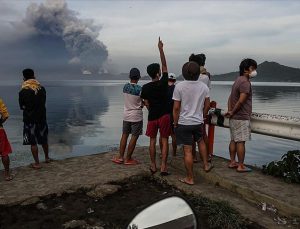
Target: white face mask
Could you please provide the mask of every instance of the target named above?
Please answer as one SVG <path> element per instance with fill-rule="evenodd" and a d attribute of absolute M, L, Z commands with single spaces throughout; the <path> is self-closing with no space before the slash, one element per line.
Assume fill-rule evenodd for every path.
<path fill-rule="evenodd" d="M 255 70 L 253 71 L 249 74 L 250 79 L 251 78 L 252 78 L 256 76 L 257 76 L 257 71 Z"/>

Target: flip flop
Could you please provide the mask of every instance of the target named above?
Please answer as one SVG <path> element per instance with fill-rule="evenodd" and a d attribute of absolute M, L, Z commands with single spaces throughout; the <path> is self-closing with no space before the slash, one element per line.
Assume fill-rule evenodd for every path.
<path fill-rule="evenodd" d="M 156 170 L 152 170 L 152 168 L 150 166 L 149 169 L 151 173 L 151 175 L 155 175 L 153 174 L 157 173 L 157 168 Z"/>
<path fill-rule="evenodd" d="M 228 168 L 233 169 L 233 168 L 237 168 L 238 167 L 238 163 L 236 161 L 234 164 L 230 163 L 228 164 Z"/>
<path fill-rule="evenodd" d="M 111 161 L 117 164 L 123 164 L 124 162 L 124 160 L 114 157 Z"/>
<path fill-rule="evenodd" d="M 207 173 L 210 172 L 214 167 L 215 166 L 211 163 L 209 163 L 209 168 L 207 170 L 203 170 Z"/>
<path fill-rule="evenodd" d="M 135 165 L 140 163 L 138 161 L 134 159 L 129 159 L 131 160 L 125 160 L 124 165 Z"/>
<path fill-rule="evenodd" d="M 252 170 L 252 169 L 248 167 L 244 167 L 246 168 L 242 170 L 235 170 L 239 173 L 251 172 Z"/>
<path fill-rule="evenodd" d="M 184 179 L 179 179 L 179 181 L 187 185 L 192 186 L 195 184 L 193 183 L 194 184 L 189 183 L 183 178 Z"/>
<path fill-rule="evenodd" d="M 39 165 L 36 165 L 32 163 L 30 164 L 30 168 L 37 170 L 43 168 Z"/>
<path fill-rule="evenodd" d="M 172 173 L 170 173 L 166 171 L 163 171 L 159 173 L 161 174 L 159 175 L 163 176 L 167 176 L 171 174 Z"/>

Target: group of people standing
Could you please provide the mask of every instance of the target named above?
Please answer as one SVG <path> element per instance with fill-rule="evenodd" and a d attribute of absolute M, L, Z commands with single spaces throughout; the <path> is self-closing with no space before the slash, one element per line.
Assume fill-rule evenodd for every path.
<path fill-rule="evenodd" d="M 206 129 L 204 124 L 210 107 L 210 75 L 204 67 L 206 59 L 204 54 L 192 54 L 182 68 L 183 81 L 176 84 L 176 75 L 168 72 L 163 42 L 159 38 L 158 47 L 161 64 L 153 63 L 147 66 L 147 72 L 152 81 L 142 86 L 137 84 L 141 77 L 140 72 L 137 68 L 132 68 L 129 74 L 130 82 L 126 83 L 123 89 L 124 101 L 123 129 L 120 144 L 119 154 L 113 157 L 112 161 L 117 164 L 134 165 L 139 163 L 132 156 L 139 136 L 143 134 L 143 108 L 146 107 L 148 111 L 148 120 L 146 134 L 150 139 L 149 148 L 150 160 L 151 160 L 149 169 L 152 175 L 160 171 L 161 177 L 170 175 L 167 165 L 169 146 L 169 139 L 171 135 L 172 141 L 173 156 L 176 156 L 177 146 L 183 146 L 185 168 L 187 173 L 186 177 L 178 180 L 189 185 L 194 185 L 193 164 L 195 160 L 196 144 L 202 159 L 204 171 L 208 172 L 213 168 L 212 157 L 208 154 Z M 250 79 L 256 75 L 257 63 L 251 59 L 244 59 L 240 64 L 240 75 L 233 84 L 231 93 L 228 102 L 228 111 L 225 115 L 230 118 L 230 126 L 231 140 L 229 146 L 230 157 L 229 168 L 235 168 L 237 172 L 248 172 L 252 170 L 244 165 L 245 151 L 245 142 L 251 139 L 250 117 L 252 112 L 252 91 Z M 33 69 L 23 69 L 23 83 L 19 95 L 19 104 L 23 114 L 24 127 L 23 132 L 23 145 L 30 145 L 34 161 L 30 166 L 34 169 L 41 169 L 37 144 L 42 145 L 46 163 L 50 163 L 48 144 L 48 128 L 46 116 L 46 90 L 36 79 Z M 0 154 L 4 167 L 5 180 L 9 181 L 13 178 L 9 168 L 9 155 L 12 151 L 11 147 L 4 129 L 3 124 L 9 116 L 6 106 L 0 97 Z M 158 170 L 156 158 L 157 132 L 159 131 L 159 144 L 161 152 L 161 164 Z M 130 140 L 127 148 L 127 142 L 130 135 Z M 125 157 L 126 147 L 128 152 Z"/>
<path fill-rule="evenodd" d="M 147 66 L 147 73 L 151 77 L 152 81 L 142 86 L 137 84 L 140 78 L 140 71 L 136 68 L 132 68 L 129 74 L 130 82 L 125 84 L 123 90 L 124 100 L 123 132 L 121 137 L 119 154 L 113 157 L 112 161 L 117 164 L 134 165 L 140 163 L 132 157 L 138 138 L 143 132 L 143 107 L 146 107 L 148 111 L 148 120 L 146 134 L 150 139 L 149 147 L 150 161 L 149 171 L 154 175 L 159 170 L 161 176 L 165 176 L 170 175 L 167 165 L 167 161 L 169 149 L 169 135 L 172 139 L 173 156 L 176 156 L 177 146 L 183 146 L 185 168 L 187 173 L 186 177 L 179 179 L 183 183 L 190 185 L 194 185 L 193 165 L 195 157 L 195 146 L 197 145 L 203 164 L 204 171 L 208 172 L 213 168 L 212 159 L 208 153 L 207 144 L 207 137 L 204 123 L 210 108 L 210 89 L 211 85 L 209 72 L 204 67 L 206 59 L 205 54 L 192 54 L 182 68 L 182 74 L 185 80 L 176 84 L 176 76 L 172 73 L 168 73 L 167 63 L 163 47 L 163 43 L 159 37 L 158 48 L 160 56 L 161 64 L 153 63 Z M 252 94 L 250 78 L 256 75 L 257 63 L 251 59 L 244 59 L 240 65 L 240 74 L 233 86 L 231 94 L 228 100 L 228 111 L 226 115 L 230 120 L 231 141 L 229 146 L 230 158 L 229 168 L 236 168 L 237 172 L 249 172 L 251 169 L 244 165 L 245 152 L 245 142 L 251 138 L 250 118 L 252 111 Z M 158 169 L 156 159 L 156 147 L 158 131 L 159 131 L 159 144 L 161 152 L 161 162 L 160 169 Z M 125 155 L 127 140 L 130 134 L 132 135 L 127 148 L 127 154 Z M 239 158 L 236 162 L 236 154 Z"/>
<path fill-rule="evenodd" d="M 23 145 L 30 145 L 32 154 L 35 162 L 29 165 L 34 169 L 40 169 L 41 167 L 39 157 L 38 148 L 38 144 L 42 146 L 44 152 L 45 158 L 45 162 L 48 163 L 52 160 L 49 158 L 48 135 L 48 128 L 46 116 L 46 91 L 44 87 L 35 79 L 35 75 L 33 69 L 24 69 L 22 73 L 23 73 L 23 83 L 20 90 L 19 95 L 19 104 L 20 108 L 23 112 Z M 0 99 L 0 154 L 4 168 L 4 176 L 6 181 L 10 181 L 14 178 L 10 172 L 10 163 L 9 154 L 12 153 L 12 149 L 3 126 L 3 123 L 9 118 L 9 114 L 6 106 L 1 98 Z"/>

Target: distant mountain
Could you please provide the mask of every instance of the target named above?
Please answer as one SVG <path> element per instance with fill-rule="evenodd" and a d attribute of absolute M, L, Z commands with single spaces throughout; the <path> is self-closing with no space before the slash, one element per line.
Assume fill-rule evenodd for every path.
<path fill-rule="evenodd" d="M 258 75 L 251 81 L 256 82 L 300 82 L 300 69 L 286 66 L 280 64 L 275 62 L 270 62 L 266 61 L 260 64 L 259 64 L 257 69 Z M 212 77 L 212 81 L 234 81 L 239 74 L 239 72 L 231 72 L 226 74 L 214 75 Z"/>

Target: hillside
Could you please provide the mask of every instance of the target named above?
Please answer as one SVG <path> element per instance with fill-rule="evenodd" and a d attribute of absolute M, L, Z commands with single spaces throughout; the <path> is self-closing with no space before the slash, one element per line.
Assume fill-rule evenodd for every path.
<path fill-rule="evenodd" d="M 298 68 L 294 68 L 282 65 L 278 63 L 266 61 L 258 65 L 258 70 L 257 68 L 258 75 L 251 81 L 258 82 L 300 82 L 300 69 Z M 239 72 L 231 72 L 226 74 L 214 75 L 212 78 L 213 81 L 234 81 L 239 74 Z"/>

